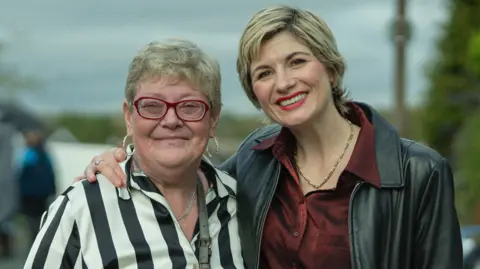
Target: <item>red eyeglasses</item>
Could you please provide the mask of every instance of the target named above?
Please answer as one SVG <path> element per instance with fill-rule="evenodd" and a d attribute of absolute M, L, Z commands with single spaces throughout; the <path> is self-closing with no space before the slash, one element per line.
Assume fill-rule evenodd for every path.
<path fill-rule="evenodd" d="M 141 97 L 133 102 L 133 104 L 137 111 L 139 115 L 143 118 L 153 120 L 159 120 L 163 118 L 171 107 L 173 108 L 178 118 L 184 121 L 189 122 L 193 122 L 202 120 L 206 114 L 210 107 L 208 104 L 201 100 L 184 100 L 177 102 L 172 103 L 165 101 L 161 99 L 150 97 Z"/>

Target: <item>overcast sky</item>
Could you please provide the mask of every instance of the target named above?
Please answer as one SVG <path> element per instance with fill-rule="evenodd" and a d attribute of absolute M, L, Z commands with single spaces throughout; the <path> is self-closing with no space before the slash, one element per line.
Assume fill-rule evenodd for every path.
<path fill-rule="evenodd" d="M 256 111 L 244 95 L 237 78 L 235 67 L 237 45 L 241 32 L 252 14 L 261 8 L 275 4 L 283 3 L 309 9 L 324 19 L 334 32 L 339 46 L 347 61 L 348 67 L 344 83 L 350 90 L 354 99 L 366 102 L 378 107 L 390 106 L 393 102 L 393 45 L 388 36 L 388 26 L 391 22 L 395 11 L 395 0 L 323 0 L 269 1 L 247 0 L 239 1 L 217 0 L 179 0 L 173 1 L 133 0 L 89 0 L 75 1 L 53 0 L 0 0 L 0 40 L 7 41 L 8 47 L 0 59 L 15 66 L 20 72 L 38 77 L 43 83 L 42 90 L 21 95 L 22 102 L 33 110 L 45 113 L 54 113 L 66 110 L 116 113 L 120 113 L 126 72 L 130 60 L 141 47 L 151 41 L 174 37 L 187 38 L 197 43 L 221 62 L 223 76 L 223 100 L 226 110 L 242 113 L 252 113 Z M 426 84 L 424 78 L 425 66 L 434 54 L 434 42 L 439 33 L 440 25 L 447 15 L 442 0 L 410 0 L 408 10 L 408 15 L 415 28 L 408 50 L 408 98 L 410 103 L 421 103 Z"/>

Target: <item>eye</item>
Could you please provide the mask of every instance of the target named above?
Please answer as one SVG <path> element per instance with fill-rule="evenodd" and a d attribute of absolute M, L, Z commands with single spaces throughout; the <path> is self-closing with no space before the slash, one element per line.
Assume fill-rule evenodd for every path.
<path fill-rule="evenodd" d="M 271 71 L 269 70 L 264 70 L 266 71 L 262 71 L 257 74 L 256 79 L 259 80 L 260 80 L 266 77 L 271 74 Z"/>
<path fill-rule="evenodd" d="M 188 102 L 181 103 L 181 107 L 186 108 L 199 108 L 203 106 L 203 104 L 199 102 L 193 101 L 186 101 Z"/>
<path fill-rule="evenodd" d="M 140 106 L 143 108 L 154 107 L 159 107 L 163 105 L 163 103 L 155 100 L 142 100 L 144 101 L 140 102 Z"/>
<path fill-rule="evenodd" d="M 180 103 L 178 107 L 178 108 L 182 113 L 187 114 L 192 114 L 199 113 L 205 111 L 205 106 L 203 103 L 195 101 L 185 101 L 187 102 Z"/>
<path fill-rule="evenodd" d="M 292 67 L 293 66 L 296 66 L 302 64 L 306 62 L 304 59 L 298 58 L 297 59 L 293 59 L 291 62 Z"/>

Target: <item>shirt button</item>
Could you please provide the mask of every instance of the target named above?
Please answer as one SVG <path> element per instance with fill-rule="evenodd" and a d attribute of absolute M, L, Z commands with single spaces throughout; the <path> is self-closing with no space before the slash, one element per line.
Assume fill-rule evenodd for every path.
<path fill-rule="evenodd" d="M 296 237 L 300 234 L 298 232 L 294 232 L 293 235 L 294 236 Z"/>

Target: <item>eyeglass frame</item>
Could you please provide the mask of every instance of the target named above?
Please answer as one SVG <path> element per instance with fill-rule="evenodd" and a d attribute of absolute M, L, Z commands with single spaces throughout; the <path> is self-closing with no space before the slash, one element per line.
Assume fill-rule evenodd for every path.
<path fill-rule="evenodd" d="M 173 108 L 176 116 L 181 120 L 185 122 L 197 122 L 203 120 L 207 113 L 210 109 L 210 105 L 204 101 L 202 100 L 197 99 L 189 100 L 183 100 L 176 102 L 169 102 L 159 98 L 152 97 L 148 97 L 144 96 L 145 97 L 140 97 L 133 102 L 133 106 L 134 106 L 139 116 L 145 119 L 150 120 L 160 120 L 164 118 L 168 112 L 170 108 Z M 187 102 L 197 102 L 201 103 L 206 106 L 203 115 L 199 119 L 191 120 L 186 120 L 179 116 L 177 110 L 177 106 L 182 103 L 186 103 Z M 146 100 L 144 99 L 155 100 L 165 103 L 167 107 L 165 110 L 165 112 L 161 117 L 157 117 L 153 118 L 143 116 L 139 111 L 139 109 L 138 105 L 141 100 Z"/>

